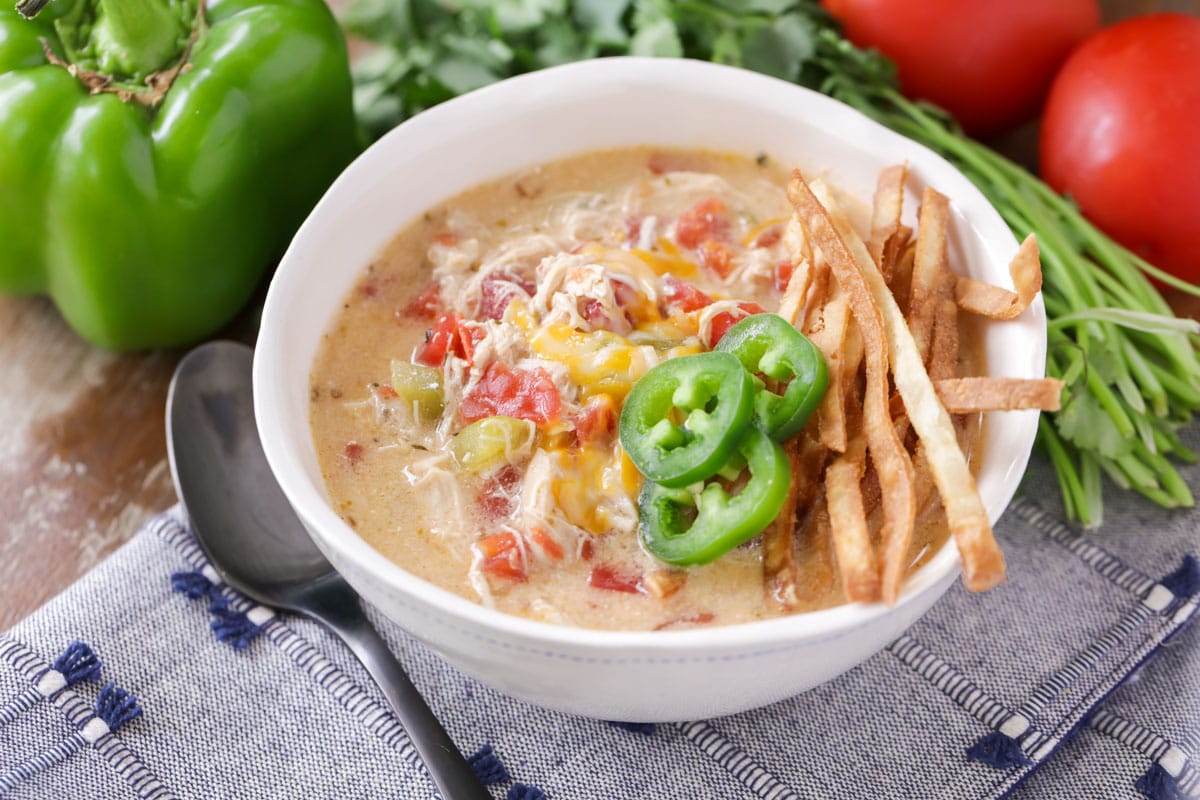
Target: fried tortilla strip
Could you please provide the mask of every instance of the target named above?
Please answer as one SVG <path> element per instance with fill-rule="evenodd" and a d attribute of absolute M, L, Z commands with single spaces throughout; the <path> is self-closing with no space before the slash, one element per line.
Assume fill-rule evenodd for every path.
<path fill-rule="evenodd" d="M 925 187 L 918 219 L 918 235 L 908 297 L 907 323 L 923 363 L 928 359 L 942 284 L 948 271 L 947 240 L 947 229 L 949 213 L 948 198 L 930 187 Z"/>
<path fill-rule="evenodd" d="M 817 410 L 818 433 L 821 443 L 835 452 L 844 452 L 846 448 L 845 402 L 843 374 L 845 367 L 845 341 L 849 318 L 849 307 L 846 295 L 839 292 L 824 305 L 821 317 L 821 327 L 810 334 L 810 339 L 825 357 L 829 377 L 826 391 Z"/>
<path fill-rule="evenodd" d="M 1059 410 L 1063 381 L 1053 378 L 1028 379 L 999 377 L 967 377 L 936 380 L 934 384 L 938 397 L 948 412 L 954 414 L 999 410 L 1039 409 L 1045 411 Z"/>
<path fill-rule="evenodd" d="M 763 533 L 763 548 L 764 583 L 768 596 L 784 610 L 796 610 L 801 600 L 798 585 L 798 567 L 795 556 L 796 510 L 811 504 L 819 488 L 819 481 L 826 455 L 825 448 L 803 432 L 782 444 L 789 461 L 791 475 L 789 489 L 783 507 L 773 523 Z"/>
<path fill-rule="evenodd" d="M 898 235 L 900 231 L 904 189 L 907 172 L 907 164 L 900 164 L 886 168 L 879 175 L 874 197 L 870 239 L 867 249 L 890 285 L 896 258 L 903 244 Z"/>
<path fill-rule="evenodd" d="M 1012 320 L 1027 308 L 1041 289 L 1042 279 L 1038 245 L 1035 234 L 1030 233 L 1022 243 L 1009 268 L 1010 273 L 1016 292 L 962 276 L 956 276 L 955 297 L 959 307 L 966 311 L 999 320 Z"/>
<path fill-rule="evenodd" d="M 880 599 L 881 590 L 878 563 L 867 525 L 860 485 L 865 467 L 865 440 L 859 435 L 849 445 L 846 452 L 832 461 L 826 470 L 825 483 L 825 495 L 831 527 L 834 554 L 842 580 L 843 590 L 848 601 L 874 602 Z"/>
<path fill-rule="evenodd" d="M 799 328 L 804 321 L 798 318 L 805 305 L 814 276 L 813 255 L 808 239 L 803 230 L 794 219 L 790 219 L 785 227 L 783 241 L 794 270 L 782 295 L 778 315 Z"/>
<path fill-rule="evenodd" d="M 818 263 L 813 268 L 808 297 L 803 314 L 803 323 L 798 325 L 803 333 L 814 328 L 821 316 L 831 294 L 836 288 L 830 269 L 823 258 L 818 258 Z"/>
<path fill-rule="evenodd" d="M 992 534 L 992 529 L 965 457 L 960 449 L 954 424 L 938 398 L 912 335 L 894 299 L 853 228 L 842 217 L 834 216 L 830 223 L 837 225 L 835 232 L 851 251 L 882 314 L 891 351 L 895 386 L 901 395 L 912 426 L 923 443 L 933 477 L 943 502 L 950 530 L 955 539 L 963 564 L 963 580 L 968 589 L 978 592 L 999 585 L 1005 578 L 1004 558 Z M 898 590 L 896 576 L 888 574 L 887 569 L 903 571 L 907 565 L 907 545 L 905 541 L 899 563 L 886 561 L 897 553 L 887 552 L 885 557 L 884 598 L 888 600 L 889 592 Z M 886 475 L 885 469 L 877 467 L 881 475 Z"/>
<path fill-rule="evenodd" d="M 952 297 L 942 296 L 938 301 L 928 368 L 930 378 L 935 381 L 952 378 L 957 374 L 958 366 L 959 335 L 958 328 L 958 305 Z M 950 281 L 942 281 L 948 285 Z"/>
<path fill-rule="evenodd" d="M 659 569 L 651 572 L 643 577 L 643 584 L 648 593 L 652 596 L 661 599 L 669 597 L 676 593 L 683 587 L 687 580 L 687 571 L 675 569 Z"/>
<path fill-rule="evenodd" d="M 889 345 L 878 299 L 868 281 L 868 276 L 878 277 L 883 292 L 894 309 L 895 303 L 858 235 L 844 219 L 839 227 L 797 169 L 788 184 L 788 195 L 797 214 L 828 262 L 841 290 L 846 294 L 863 342 L 866 382 L 863 404 L 863 423 L 866 445 L 881 483 L 884 520 L 881 533 L 884 555 L 884 601 L 894 602 L 904 565 L 896 562 L 906 553 L 912 534 L 915 517 L 912 466 L 908 455 L 894 429 L 888 407 L 889 383 Z M 848 234 L 861 251 L 866 263 L 856 263 L 857 255 L 852 255 L 846 240 Z M 890 595 L 886 588 L 890 579 L 894 588 Z M 828 206 L 836 207 L 831 197 L 825 201 Z"/>
<path fill-rule="evenodd" d="M 889 286 L 898 304 L 907 318 L 910 309 L 908 303 L 911 287 L 912 272 L 915 259 L 915 244 L 911 239 L 911 231 L 905 227 L 906 235 L 906 241 L 898 255 Z"/>

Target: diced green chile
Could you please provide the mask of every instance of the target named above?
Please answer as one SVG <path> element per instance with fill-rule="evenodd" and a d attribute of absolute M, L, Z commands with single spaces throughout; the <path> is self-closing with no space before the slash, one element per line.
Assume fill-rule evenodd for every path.
<path fill-rule="evenodd" d="M 619 429 L 621 443 L 633 462 L 648 479 L 668 487 L 682 487 L 711 477 L 724 465 L 737 445 L 741 432 L 749 423 L 753 409 L 754 381 L 734 355 L 711 352 L 669 359 L 648 371 L 634 386 L 627 398 L 621 415 Z M 679 424 L 675 420 L 686 415 Z"/>
<path fill-rule="evenodd" d="M 757 314 L 745 318 L 729 329 L 714 350 L 735 355 L 750 373 L 764 375 L 787 386 L 781 395 L 764 388 L 757 392 L 754 401 L 754 424 L 778 441 L 786 440 L 800 431 L 823 397 L 828 381 L 828 371 L 823 355 L 810 340 L 776 314 Z"/>
<path fill-rule="evenodd" d="M 392 360 L 391 365 L 392 387 L 400 399 L 406 403 L 415 405 L 419 413 L 424 419 L 433 420 L 441 416 L 444 406 L 444 396 L 442 382 L 442 371 L 436 368 L 419 365 L 400 360 Z"/>
<path fill-rule="evenodd" d="M 787 458 L 781 446 L 757 428 L 746 427 L 736 450 L 747 462 L 750 478 L 737 494 L 731 496 L 719 481 L 710 482 L 696 495 L 688 488 L 669 488 L 647 481 L 639 498 L 639 534 L 646 549 L 660 561 L 679 566 L 704 564 L 712 561 L 764 530 L 779 515 L 789 488 L 790 472 Z"/>

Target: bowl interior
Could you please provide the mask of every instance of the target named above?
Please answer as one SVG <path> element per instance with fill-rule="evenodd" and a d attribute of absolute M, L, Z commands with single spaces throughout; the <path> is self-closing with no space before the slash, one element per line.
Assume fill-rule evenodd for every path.
<path fill-rule="evenodd" d="M 637 145 L 694 147 L 749 154 L 765 153 L 781 163 L 823 178 L 869 205 L 880 168 L 907 160 L 911 170 L 906 196 L 906 223 L 913 226 L 921 187 L 928 183 L 951 198 L 950 256 L 954 269 L 1002 286 L 1011 286 L 1006 267 L 1017 248 L 1013 236 L 985 199 L 958 171 L 929 151 L 885 129 L 840 103 L 784 82 L 740 70 L 694 61 L 622 58 L 584 62 L 513 79 L 437 107 L 410 120 L 373 145 L 341 175 L 303 225 L 281 263 L 269 290 L 255 361 L 256 415 L 268 458 L 289 499 L 326 547 L 365 564 L 378 579 L 400 584 L 451 613 L 487 616 L 489 624 L 551 638 L 571 637 L 573 629 L 513 618 L 475 605 L 417 579 L 383 559 L 339 519 L 328 504 L 308 425 L 308 374 L 322 334 L 365 264 L 411 219 L 433 205 L 482 182 L 541 163 L 598 149 Z M 1036 430 L 1037 412 L 1009 412 L 986 421 L 978 487 L 993 522 L 1007 505 L 1024 470 Z M 1028 377 L 1044 375 L 1044 313 L 1040 300 L 1016 322 L 984 325 L 982 344 L 989 374 Z M 856 605 L 731 628 L 757 628 L 766 637 L 778 631 L 827 628 L 873 610 Z M 919 594 L 955 568 L 957 556 L 950 542 L 907 582 L 904 598 Z M 621 641 L 652 634 L 589 633 L 588 642 Z M 701 635 L 726 636 L 730 628 L 716 628 Z M 694 632 L 679 632 L 658 641 L 690 637 Z"/>

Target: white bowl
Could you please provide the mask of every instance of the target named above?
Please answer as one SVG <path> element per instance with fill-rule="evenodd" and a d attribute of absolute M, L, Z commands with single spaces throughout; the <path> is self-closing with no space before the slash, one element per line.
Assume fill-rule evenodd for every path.
<path fill-rule="evenodd" d="M 766 152 L 783 164 L 799 166 L 870 202 L 879 169 L 906 160 L 912 168 L 906 205 L 911 218 L 925 182 L 949 196 L 952 209 L 951 262 L 978 278 L 1011 287 L 1006 268 L 1018 244 L 984 196 L 945 160 L 832 99 L 785 82 L 738 69 L 694 61 L 624 58 L 589 61 L 514 78 L 436 107 L 399 126 L 367 150 L 338 178 L 302 226 L 279 266 L 268 293 L 254 365 L 255 412 L 266 455 L 280 484 L 321 550 L 363 597 L 458 668 L 505 693 L 553 709 L 607 719 L 634 721 L 682 720 L 726 714 L 771 703 L 831 679 L 880 650 L 928 609 L 960 573 L 957 551 L 950 541 L 910 578 L 896 607 L 861 603 L 749 624 L 672 632 L 605 632 L 536 622 L 490 610 L 417 578 L 379 554 L 338 517 L 327 500 L 308 423 L 310 368 L 322 334 L 364 266 L 411 218 L 467 188 L 532 165 L 602 148 L 630 145 L 677 145 L 753 154 Z M 1036 432 L 1037 412 L 1009 412 L 986 421 L 978 486 L 993 523 L 1013 496 L 1028 459 Z M 1036 378 L 1044 374 L 1045 318 L 1040 298 L 1017 322 L 987 325 L 984 344 L 990 374 Z"/>

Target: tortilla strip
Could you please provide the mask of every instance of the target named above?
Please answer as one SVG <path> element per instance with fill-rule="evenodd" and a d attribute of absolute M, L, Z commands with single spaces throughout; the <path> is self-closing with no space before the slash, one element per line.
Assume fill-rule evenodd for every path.
<path fill-rule="evenodd" d="M 1037 409 L 1047 411 L 1059 410 L 1063 381 L 1053 378 L 1028 379 L 999 377 L 967 377 L 965 378 L 937 379 L 934 384 L 937 395 L 948 412 L 954 414 L 999 410 Z"/>
<path fill-rule="evenodd" d="M 879 175 L 873 202 L 873 211 L 871 225 L 871 235 L 868 247 L 872 257 L 889 283 L 897 256 L 902 245 L 897 236 L 900 231 L 904 189 L 907 172 L 907 164 L 901 164 L 885 168 Z"/>
<path fill-rule="evenodd" d="M 958 368 L 959 335 L 958 326 L 958 307 L 953 298 L 944 296 L 938 299 L 931 350 L 929 355 L 928 370 L 930 378 L 935 381 L 952 378 L 957 374 Z"/>
<path fill-rule="evenodd" d="M 889 286 L 898 304 L 907 318 L 910 309 L 908 303 L 911 287 L 912 272 L 915 259 L 915 243 L 910 239 L 911 232 L 906 228 L 907 233 L 906 240 L 897 257 Z"/>
<path fill-rule="evenodd" d="M 824 448 L 803 432 L 782 444 L 789 462 L 791 476 L 788 493 L 781 511 L 772 524 L 763 532 L 763 553 L 764 585 L 769 597 L 784 610 L 795 610 L 801 602 L 799 589 L 798 570 L 794 547 L 797 508 L 811 505 L 819 486 L 819 479 L 826 455 Z"/>
<path fill-rule="evenodd" d="M 976 488 L 974 478 L 959 445 L 954 424 L 938 398 L 912 335 L 896 303 L 856 232 L 839 214 L 830 221 L 836 226 L 834 233 L 852 253 L 882 315 L 891 351 L 895 386 L 901 395 L 912 426 L 924 444 L 931 471 L 945 508 L 950 530 L 958 546 L 963 565 L 964 584 L 972 591 L 982 591 L 998 585 L 1005 579 L 1004 558 L 993 536 L 991 525 Z M 899 563 L 885 561 L 885 567 L 903 571 L 907 566 L 906 541 Z M 885 572 L 885 602 L 888 598 L 889 577 Z M 794 174 L 792 184 L 804 181 Z M 877 468 L 881 476 L 886 476 L 885 468 Z"/>
<path fill-rule="evenodd" d="M 843 377 L 845 367 L 844 347 L 849 317 L 848 301 L 846 296 L 839 292 L 824 305 L 821 318 L 822 326 L 809 334 L 810 340 L 824 355 L 828 372 L 828 384 L 817 410 L 817 418 L 819 438 L 824 446 L 838 453 L 846 451 L 845 399 Z"/>
<path fill-rule="evenodd" d="M 1035 234 L 1031 233 L 1026 237 L 1010 264 L 1009 270 L 1016 292 L 962 276 L 956 276 L 955 297 L 960 309 L 999 320 L 1012 320 L 1027 308 L 1041 289 L 1042 279 L 1038 246 Z"/>
<path fill-rule="evenodd" d="M 878 299 L 868 281 L 868 275 L 878 277 L 884 293 L 894 309 L 892 297 L 860 239 L 847 222 L 843 225 L 862 252 L 866 264 L 857 264 L 845 240 L 847 232 L 840 230 L 797 169 L 788 184 L 788 195 L 797 214 L 822 252 L 849 303 L 863 340 L 866 375 L 866 387 L 863 402 L 863 425 L 867 447 L 880 480 L 883 493 L 884 523 L 881 533 L 884 555 L 884 601 L 894 603 L 903 574 L 903 557 L 911 540 L 915 516 L 912 467 L 909 457 L 894 429 L 888 407 L 889 382 L 888 345 Z"/>
<path fill-rule="evenodd" d="M 918 235 L 908 297 L 908 326 L 923 362 L 927 360 L 931 344 L 941 286 L 948 269 L 947 243 L 946 236 L 949 213 L 948 198 L 930 187 L 926 187 L 923 194 L 918 221 Z"/>
<path fill-rule="evenodd" d="M 836 289 L 828 266 L 823 258 L 819 258 L 818 263 L 814 267 L 807 300 L 803 315 L 803 324 L 799 326 L 803 332 L 814 329 L 820 319 L 830 294 Z"/>
<path fill-rule="evenodd" d="M 793 267 L 793 272 L 783 293 L 778 313 L 783 318 L 797 327 L 803 322 L 798 319 L 801 310 L 804 306 L 813 277 L 813 256 L 811 248 L 803 231 L 792 218 L 786 225 L 783 240 Z"/>
<path fill-rule="evenodd" d="M 844 592 L 848 601 L 873 602 L 880 598 L 880 574 L 876 556 L 867 525 L 860 485 L 864 470 L 865 440 L 859 435 L 849 445 L 846 452 L 835 459 L 826 470 L 825 483 L 825 495 L 831 526 L 834 555 L 841 575 Z"/>

